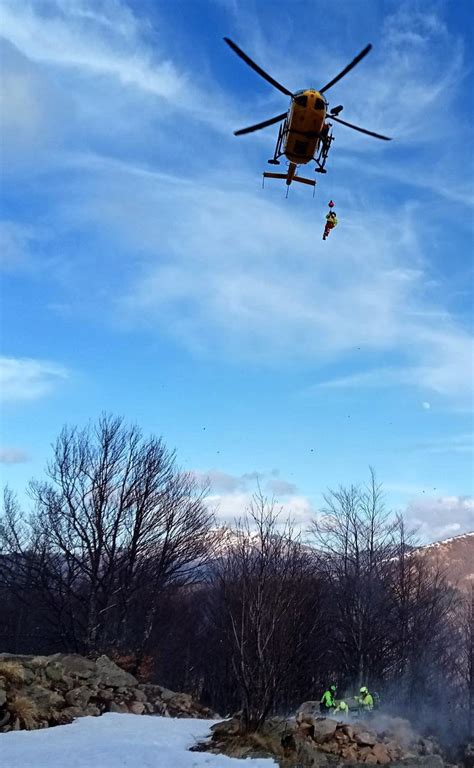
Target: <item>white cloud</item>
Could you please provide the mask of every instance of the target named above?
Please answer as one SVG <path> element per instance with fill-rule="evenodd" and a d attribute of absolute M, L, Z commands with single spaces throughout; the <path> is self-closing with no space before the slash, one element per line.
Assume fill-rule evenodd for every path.
<path fill-rule="evenodd" d="M 0 399 L 4 402 L 11 402 L 37 399 L 51 393 L 61 381 L 67 379 L 69 374 L 64 367 L 49 361 L 27 358 L 0 357 Z"/>
<path fill-rule="evenodd" d="M 211 508 L 215 510 L 218 522 L 224 524 L 232 525 L 236 519 L 243 517 L 251 502 L 252 498 L 252 494 L 248 492 L 240 492 L 238 493 L 213 495 L 208 498 L 207 502 Z M 275 508 L 280 514 L 281 523 L 284 523 L 287 518 L 290 517 L 298 529 L 305 530 L 310 522 L 314 517 L 316 511 L 307 497 L 295 494 L 287 498 L 282 502 L 277 502 Z"/>
<path fill-rule="evenodd" d="M 0 447 L 0 463 L 7 464 L 14 464 L 27 462 L 31 459 L 29 455 L 25 450 L 9 447 Z"/>
<path fill-rule="evenodd" d="M 435 498 L 413 499 L 408 505 L 406 511 L 407 526 L 417 528 L 419 537 L 424 541 L 434 541 L 457 535 L 474 530 L 474 501 L 473 497 L 449 496 Z"/>
<path fill-rule="evenodd" d="M 430 402 L 424 401 L 422 403 L 422 408 L 425 410 L 429 410 L 431 409 L 431 405 Z"/>

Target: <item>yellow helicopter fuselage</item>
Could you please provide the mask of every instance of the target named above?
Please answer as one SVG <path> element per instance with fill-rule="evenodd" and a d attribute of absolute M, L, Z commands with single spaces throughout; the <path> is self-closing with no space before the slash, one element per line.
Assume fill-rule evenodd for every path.
<path fill-rule="evenodd" d="M 308 163 L 314 158 L 320 144 L 320 135 L 324 128 L 326 115 L 326 101 L 318 91 L 311 89 L 296 93 L 288 114 L 285 139 L 283 147 L 283 152 L 289 161 L 298 165 Z"/>

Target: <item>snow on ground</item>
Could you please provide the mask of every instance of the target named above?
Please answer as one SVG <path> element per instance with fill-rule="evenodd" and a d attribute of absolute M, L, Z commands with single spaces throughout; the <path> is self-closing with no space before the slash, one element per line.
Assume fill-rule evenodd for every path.
<path fill-rule="evenodd" d="M 99 717 L 86 717 L 78 719 L 71 724 L 42 730 L 11 732 L 0 735 L 0 768 L 245 768 L 274 768 L 277 764 L 271 759 L 244 760 L 206 753 L 188 752 L 189 746 L 208 737 L 212 720 L 180 719 L 110 713 Z"/>

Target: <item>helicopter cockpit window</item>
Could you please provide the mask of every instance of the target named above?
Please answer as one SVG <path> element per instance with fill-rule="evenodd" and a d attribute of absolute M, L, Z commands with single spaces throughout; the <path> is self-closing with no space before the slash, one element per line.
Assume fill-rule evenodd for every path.
<path fill-rule="evenodd" d="M 305 95 L 299 95 L 301 96 L 296 96 L 294 100 L 297 105 L 302 107 L 306 107 L 307 105 L 307 96 Z"/>
<path fill-rule="evenodd" d="M 322 99 L 318 98 L 317 98 L 314 103 L 314 109 L 317 110 L 323 110 L 325 107 L 325 103 Z"/>

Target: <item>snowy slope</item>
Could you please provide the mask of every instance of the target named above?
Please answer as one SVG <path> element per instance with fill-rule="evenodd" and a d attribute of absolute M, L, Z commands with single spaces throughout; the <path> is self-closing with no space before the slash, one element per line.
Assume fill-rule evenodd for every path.
<path fill-rule="evenodd" d="M 427 545 L 417 551 L 429 560 L 432 564 L 440 567 L 451 583 L 463 591 L 470 592 L 471 587 L 474 583 L 474 531 Z"/>
<path fill-rule="evenodd" d="M 196 742 L 207 738 L 212 722 L 198 719 L 179 719 L 109 713 L 99 717 L 83 717 L 68 725 L 35 731 L 10 732 L 0 735 L 0 768 L 244 768 L 275 768 L 275 761 L 268 759 L 242 760 L 213 754 L 188 752 L 188 748 Z"/>

